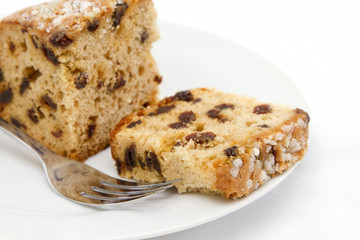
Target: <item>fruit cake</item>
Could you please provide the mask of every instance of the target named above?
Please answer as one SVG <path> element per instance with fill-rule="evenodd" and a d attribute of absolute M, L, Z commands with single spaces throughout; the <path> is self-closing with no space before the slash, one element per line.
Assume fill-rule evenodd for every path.
<path fill-rule="evenodd" d="M 77 160 L 84 160 L 109 145 L 110 132 L 121 118 L 142 107 L 155 101 L 159 83 L 162 79 L 158 72 L 156 64 L 150 52 L 153 42 L 158 39 L 158 30 L 156 24 L 156 13 L 152 0 L 56 0 L 21 10 L 3 19 L 0 23 L 0 117 L 20 127 L 36 140 L 55 152 Z"/>
<path fill-rule="evenodd" d="M 188 192 L 198 192 L 221 195 L 227 198 L 239 198 L 247 195 L 276 175 L 281 173 L 302 159 L 307 148 L 309 115 L 303 110 L 276 104 L 260 102 L 253 98 L 224 93 L 211 89 L 195 89 L 180 92 L 140 111 L 127 116 L 121 120 L 111 133 L 111 150 L 118 172 L 122 177 L 153 182 L 178 179 L 183 179 L 175 185 L 179 193 Z"/>

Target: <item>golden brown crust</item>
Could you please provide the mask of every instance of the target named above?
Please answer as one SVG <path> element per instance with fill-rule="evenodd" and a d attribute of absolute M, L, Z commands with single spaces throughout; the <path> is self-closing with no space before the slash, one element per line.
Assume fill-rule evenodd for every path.
<path fill-rule="evenodd" d="M 124 117 L 120 120 L 112 130 L 110 134 L 110 138 L 111 140 L 115 140 L 115 135 L 126 125 L 132 122 L 134 118 L 141 116 L 144 116 L 146 113 L 146 108 L 142 108 L 144 109 L 141 109 L 137 112 L 135 112 Z M 149 103 L 152 104 L 154 104 L 154 102 Z M 155 98 L 156 94 L 155 96 L 154 94 L 154 100 Z M 157 105 L 159 105 L 158 103 Z"/>
<path fill-rule="evenodd" d="M 249 193 L 246 186 L 246 180 L 250 178 L 250 173 L 248 170 L 250 166 L 250 156 L 247 154 L 243 154 L 239 157 L 243 160 L 243 166 L 240 170 L 238 176 L 241 176 L 241 178 L 234 178 L 231 174 L 230 170 L 232 167 L 231 162 L 226 162 L 220 161 L 216 167 L 217 168 L 216 173 L 216 177 L 217 179 L 215 189 L 221 193 L 227 198 L 238 198 L 239 196 L 248 195 Z"/>
<path fill-rule="evenodd" d="M 267 132 L 249 139 L 247 153 L 241 154 L 238 158 L 242 160 L 243 165 L 239 172 L 237 177 L 231 175 L 231 168 L 233 168 L 233 164 L 220 158 L 216 165 L 215 163 L 217 182 L 216 180 L 215 188 L 222 193 L 227 198 L 238 198 L 244 196 L 246 196 L 256 189 L 255 186 L 248 187 L 247 183 L 250 179 L 251 183 L 257 183 L 259 186 L 263 184 L 261 177 L 261 171 L 264 171 L 264 168 L 255 165 L 253 170 L 251 172 L 250 161 L 251 152 L 255 142 L 261 143 L 259 150 L 260 153 L 258 159 L 262 166 L 264 165 L 264 161 L 268 158 L 270 153 L 266 153 L 263 141 L 270 136 L 274 136 L 277 134 L 288 134 L 281 128 L 284 126 L 297 123 L 301 119 L 306 124 L 305 128 L 296 125 L 291 133 L 291 139 L 300 140 L 301 138 L 308 139 L 308 130 L 309 116 L 307 112 L 296 108 L 294 111 L 295 115 L 276 128 Z M 277 170 L 273 173 L 269 174 L 273 177 L 288 169 L 290 167 L 303 157 L 307 148 L 307 142 L 304 142 L 303 148 L 296 152 L 292 153 L 292 157 L 297 160 L 287 161 L 283 160 L 283 150 L 287 140 L 284 138 L 281 140 L 276 141 L 276 145 L 272 146 L 275 162 L 274 165 L 277 165 Z M 235 142 L 233 145 L 237 145 Z"/>
<path fill-rule="evenodd" d="M 128 15 L 131 11 L 136 10 L 140 2 L 151 1 L 151 0 L 63 0 L 56 0 L 25 8 L 6 17 L 0 21 L 0 30 L 8 25 L 20 26 L 23 32 L 28 32 L 40 47 L 52 51 L 58 58 L 68 51 L 74 52 L 76 47 L 76 42 L 81 34 L 88 31 L 92 24 L 101 25 L 108 24 L 109 19 L 115 22 L 114 18 L 119 18 L 117 24 L 110 25 L 108 31 L 112 31 L 120 27 L 121 18 L 126 14 Z M 123 8 L 123 12 L 119 15 L 119 8 Z M 64 63 L 60 59 L 58 63 Z M 118 13 L 117 17 L 113 17 Z"/>
<path fill-rule="evenodd" d="M 114 128 L 111 132 L 110 134 L 110 138 L 111 140 L 109 141 L 115 140 L 115 135 L 120 131 L 123 126 L 128 124 L 131 123 L 133 118 L 137 115 L 136 113 L 132 113 L 132 114 L 126 116 L 121 119 Z"/>
<path fill-rule="evenodd" d="M 0 30 L 2 25 L 11 24 L 20 24 L 24 30 L 33 32 L 44 42 L 48 42 L 50 37 L 59 32 L 66 32 L 66 36 L 72 39 L 76 38 L 78 34 L 88 27 L 89 22 L 91 22 L 95 19 L 102 20 L 113 14 L 117 3 L 122 2 L 126 3 L 130 8 L 135 4 L 143 0 L 126 0 L 122 1 L 116 0 L 77 0 L 73 1 L 65 0 L 58 0 L 44 3 L 26 8 L 12 14 L 4 18 L 0 23 Z"/>

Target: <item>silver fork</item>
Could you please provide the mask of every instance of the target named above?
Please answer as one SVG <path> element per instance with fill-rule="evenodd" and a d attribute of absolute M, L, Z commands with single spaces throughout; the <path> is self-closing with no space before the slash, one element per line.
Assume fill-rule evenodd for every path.
<path fill-rule="evenodd" d="M 0 118 L 0 129 L 17 139 L 33 151 L 42 162 L 46 173 L 47 178 L 53 190 L 69 200 L 81 204 L 88 206 L 104 208 L 111 207 L 141 198 L 143 198 L 172 187 L 181 179 L 165 182 L 153 184 L 141 183 L 129 180 L 113 178 L 83 163 L 70 159 L 64 157 L 54 153 L 43 146 L 29 136 L 18 127 Z"/>

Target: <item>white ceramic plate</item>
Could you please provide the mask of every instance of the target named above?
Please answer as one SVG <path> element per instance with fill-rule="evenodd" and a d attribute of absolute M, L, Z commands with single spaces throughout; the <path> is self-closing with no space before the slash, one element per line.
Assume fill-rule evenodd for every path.
<path fill-rule="evenodd" d="M 77 237 L 84 239 L 134 239 L 152 237 L 187 229 L 221 217 L 242 208 L 270 191 L 286 178 L 294 168 L 273 179 L 246 198 L 235 201 L 199 194 L 186 194 L 178 195 L 173 189 L 156 196 L 123 206 L 118 210 L 102 211 L 89 208 L 72 203 L 60 197 L 51 190 L 47 182 L 40 162 L 24 147 L 0 131 L 0 238 L 18 237 L 42 239 Z M 292 106 L 307 108 L 304 98 L 288 77 L 267 61 L 250 51 L 233 43 L 210 34 L 185 27 L 167 23 L 161 23 L 160 27 L 162 38 L 155 46 L 153 53 L 158 62 L 159 68 L 164 78 L 161 88 L 161 95 L 171 95 L 177 91 L 197 87 L 213 87 L 224 91 L 253 96 L 265 101 L 284 103 Z M 116 176 L 114 164 L 111 158 L 109 148 L 87 161 L 87 163 L 111 175 Z"/>

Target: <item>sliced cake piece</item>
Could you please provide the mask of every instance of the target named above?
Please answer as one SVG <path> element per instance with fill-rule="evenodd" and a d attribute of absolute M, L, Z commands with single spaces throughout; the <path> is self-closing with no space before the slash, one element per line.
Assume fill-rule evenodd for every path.
<path fill-rule="evenodd" d="M 309 115 L 304 111 L 280 105 L 260 102 L 252 98 L 228 94 L 213 90 L 203 89 L 184 91 L 163 100 L 158 104 L 123 118 L 111 133 L 111 150 L 119 173 L 122 177 L 155 182 L 180 178 L 184 180 L 175 184 L 179 193 L 188 192 L 199 192 L 211 194 L 219 194 L 227 198 L 238 198 L 249 194 L 274 176 L 284 171 L 302 159 L 307 148 Z"/>
<path fill-rule="evenodd" d="M 146 104 L 155 101 L 158 86 L 161 81 L 155 62 L 150 53 L 154 41 L 158 39 L 158 31 L 156 25 L 156 14 L 152 0 L 57 0 L 22 10 L 0 21 L 0 117 L 20 127 L 39 142 L 57 153 L 79 160 L 83 160 L 103 149 L 109 144 L 110 132 L 121 118 Z"/>

